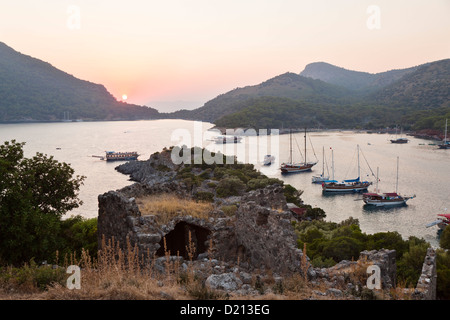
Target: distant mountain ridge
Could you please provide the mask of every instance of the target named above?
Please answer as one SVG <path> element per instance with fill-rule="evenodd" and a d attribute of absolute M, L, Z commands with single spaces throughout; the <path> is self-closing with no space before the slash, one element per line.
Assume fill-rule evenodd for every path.
<path fill-rule="evenodd" d="M 171 114 L 181 118 L 208 121 L 223 127 L 240 127 L 273 128 L 303 126 L 342 128 L 365 127 L 370 128 L 392 126 L 401 123 L 406 128 L 439 128 L 446 117 L 450 117 L 450 58 L 404 69 L 393 70 L 375 74 L 349 70 L 321 62 L 309 64 L 300 74 L 286 73 L 263 82 L 257 85 L 234 89 L 207 102 L 203 107 L 190 111 L 182 111 Z"/>
<path fill-rule="evenodd" d="M 344 87 L 348 89 L 356 91 L 361 90 L 368 90 L 373 91 L 389 85 L 403 77 L 405 75 L 415 71 L 418 67 L 410 67 L 412 68 L 394 70 L 373 74 L 368 72 L 354 71 L 323 62 L 315 62 L 307 65 L 300 75 L 310 78 L 324 81 L 324 82 Z"/>
<path fill-rule="evenodd" d="M 293 73 L 288 72 L 272 78 L 257 85 L 248 86 L 241 88 L 237 88 L 226 93 L 220 95 L 204 104 L 202 107 L 192 110 L 184 110 L 176 112 L 170 115 L 172 117 L 180 117 L 184 119 L 197 120 L 213 122 L 222 117 L 240 110 L 249 100 L 264 97 L 275 97 L 296 100 L 312 101 L 315 103 L 322 103 L 326 104 L 333 103 L 347 99 L 351 99 L 351 93 L 348 89 L 331 84 L 322 81 L 309 78 Z"/>
<path fill-rule="evenodd" d="M 0 42 L 0 122 L 29 121 L 61 121 L 68 115 L 70 119 L 99 120 L 184 119 L 211 122 L 219 126 L 228 127 L 283 128 L 291 127 L 372 128 L 391 126 L 402 123 L 404 129 L 442 129 L 446 118 L 450 118 L 450 58 L 404 69 L 387 71 L 375 74 L 349 70 L 323 62 L 309 63 L 300 74 L 289 72 L 276 76 L 261 83 L 234 89 L 206 102 L 202 107 L 191 110 L 182 110 L 171 113 L 161 113 L 152 108 L 119 102 L 102 85 L 78 79 L 54 67 L 48 63 L 20 53 Z"/>
<path fill-rule="evenodd" d="M 106 89 L 103 85 L 81 80 L 54 67 L 48 63 L 20 53 L 0 42 L 0 121 L 4 122 L 17 121 L 56 121 L 69 118 L 74 119 L 93 120 L 146 119 L 160 116 L 155 109 L 125 103 L 117 101 Z"/>

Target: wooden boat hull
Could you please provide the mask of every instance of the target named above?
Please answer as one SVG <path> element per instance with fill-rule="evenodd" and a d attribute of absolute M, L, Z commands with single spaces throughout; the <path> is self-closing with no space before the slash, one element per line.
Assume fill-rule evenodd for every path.
<path fill-rule="evenodd" d="M 405 199 L 401 200 L 395 200 L 391 201 L 381 200 L 363 200 L 365 204 L 379 207 L 394 206 L 398 206 L 405 205 L 407 200 L 408 199 Z"/>
<path fill-rule="evenodd" d="M 408 143 L 408 140 L 406 139 L 399 139 L 395 140 L 391 140 L 391 143 L 399 144 L 403 144 Z"/>
<path fill-rule="evenodd" d="M 406 205 L 406 202 L 411 199 L 415 197 L 416 196 L 406 197 L 402 196 L 395 193 L 389 194 L 383 194 L 370 193 L 366 194 L 363 194 L 363 200 L 365 204 L 379 207 L 396 206 Z"/>
<path fill-rule="evenodd" d="M 312 183 L 322 183 L 326 181 L 330 180 L 329 177 L 318 176 L 314 176 L 313 178 L 312 176 Z"/>
<path fill-rule="evenodd" d="M 280 169 L 282 173 L 290 173 L 303 172 L 312 170 L 312 167 L 317 163 L 309 163 L 305 164 L 301 164 L 297 165 L 293 164 L 283 164 Z"/>
<path fill-rule="evenodd" d="M 359 192 L 367 190 L 367 188 L 373 183 L 367 182 L 363 182 L 365 183 L 350 184 L 332 183 L 328 184 L 324 183 L 322 184 L 322 188 L 324 192 Z"/>

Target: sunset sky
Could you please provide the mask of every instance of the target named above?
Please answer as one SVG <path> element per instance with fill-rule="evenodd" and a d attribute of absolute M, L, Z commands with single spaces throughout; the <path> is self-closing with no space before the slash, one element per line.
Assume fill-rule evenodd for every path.
<path fill-rule="evenodd" d="M 234 88 L 257 84 L 285 72 L 300 73 L 308 63 L 322 61 L 349 69 L 374 73 L 409 67 L 450 57 L 450 0 L 369 0 L 321 0 L 311 1 L 289 0 L 170 0 L 162 1 L 140 0 L 117 1 L 113 0 L 19 0 L 2 2 L 0 13 L 0 41 L 20 52 L 48 62 L 54 66 L 81 79 L 102 84 L 120 101 L 125 93 L 128 102 L 153 106 L 167 102 L 185 101 L 184 107 L 200 107 L 207 101 Z"/>

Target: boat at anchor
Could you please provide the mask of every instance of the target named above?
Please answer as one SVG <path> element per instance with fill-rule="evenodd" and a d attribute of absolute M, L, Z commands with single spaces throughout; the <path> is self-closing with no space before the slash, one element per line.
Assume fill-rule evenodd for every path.
<path fill-rule="evenodd" d="M 363 193 L 363 200 L 366 205 L 373 205 L 378 207 L 385 206 L 396 206 L 405 205 L 408 200 L 415 198 L 415 196 L 403 196 L 397 193 L 398 185 L 398 171 L 399 159 L 397 156 L 397 171 L 396 190 L 395 192 L 387 193 L 379 193 L 375 192 L 369 193 Z M 377 170 L 377 178 L 376 191 L 378 191 L 378 167 Z"/>
<path fill-rule="evenodd" d="M 101 160 L 112 161 L 126 161 L 137 160 L 137 159 L 139 155 L 136 151 L 128 152 L 105 151 L 105 156 L 95 156 L 93 155 L 92 157 L 100 158 Z"/>
<path fill-rule="evenodd" d="M 333 180 L 323 181 L 322 186 L 322 190 L 327 193 L 330 192 L 338 193 L 351 192 L 361 192 L 366 190 L 373 183 L 368 181 L 361 181 L 360 176 L 360 170 L 359 151 L 360 153 L 359 145 L 357 145 L 358 161 L 358 177 L 355 179 L 348 179 L 341 182 L 334 180 L 334 164 L 332 167 L 333 176 Z"/>
<path fill-rule="evenodd" d="M 293 162 L 292 149 L 292 132 L 290 129 L 290 155 L 289 162 L 281 164 L 280 169 L 282 174 L 293 173 L 309 171 L 311 171 L 313 166 L 317 164 L 319 162 L 317 161 L 313 161 L 309 162 L 307 161 L 306 150 L 306 127 L 305 130 L 304 136 L 305 142 L 305 155 L 304 162 L 296 163 Z"/>

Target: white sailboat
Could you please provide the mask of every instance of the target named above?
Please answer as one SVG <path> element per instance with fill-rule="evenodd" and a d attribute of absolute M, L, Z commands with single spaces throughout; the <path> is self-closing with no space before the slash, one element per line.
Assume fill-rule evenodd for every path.
<path fill-rule="evenodd" d="M 368 181 L 361 181 L 360 176 L 360 168 L 359 145 L 357 145 L 358 161 L 358 177 L 355 179 L 344 180 L 341 182 L 334 180 L 334 162 L 332 170 L 333 174 L 333 180 L 324 181 L 322 184 L 322 188 L 323 192 L 333 192 L 337 193 L 350 192 L 360 192 L 366 190 L 373 183 Z"/>
<path fill-rule="evenodd" d="M 329 176 L 325 176 L 325 157 L 324 146 L 323 148 L 323 157 L 322 162 L 323 164 L 322 169 L 322 173 L 319 175 L 313 176 L 312 179 L 312 183 L 321 183 L 330 179 Z"/>
<path fill-rule="evenodd" d="M 450 141 L 447 141 L 447 125 L 448 119 L 446 119 L 445 130 L 444 140 L 443 143 L 438 146 L 440 150 L 441 149 L 450 149 Z"/>

